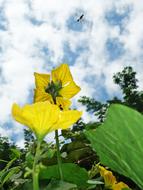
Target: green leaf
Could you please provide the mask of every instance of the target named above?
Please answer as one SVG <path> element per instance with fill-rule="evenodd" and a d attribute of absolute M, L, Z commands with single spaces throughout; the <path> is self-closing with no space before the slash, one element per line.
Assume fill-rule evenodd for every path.
<path fill-rule="evenodd" d="M 110 107 L 108 111 L 107 118 L 104 124 L 100 126 L 95 130 L 86 131 L 85 133 L 87 137 L 91 142 L 92 147 L 96 151 L 100 158 L 101 163 L 109 167 L 113 170 L 123 175 L 128 177 L 134 181 L 143 190 L 143 166 L 142 162 L 143 154 L 143 117 L 141 114 L 134 110 L 122 105 L 115 104 Z"/>
<path fill-rule="evenodd" d="M 11 152 L 15 155 L 12 157 L 16 158 L 14 157 L 19 158 L 20 158 L 21 154 L 20 150 L 19 150 L 15 148 L 16 149 L 12 148 L 11 147 Z"/>
<path fill-rule="evenodd" d="M 16 158 L 14 158 L 8 162 L 6 166 L 3 170 L 5 171 L 11 167 L 14 162 L 15 162 Z"/>
<path fill-rule="evenodd" d="M 67 182 L 75 184 L 80 187 L 85 187 L 87 185 L 88 175 L 87 171 L 83 168 L 81 168 L 77 165 L 72 163 L 64 163 L 63 165 L 62 163 L 62 168 L 64 181 L 68 181 Z M 59 165 L 54 165 L 50 166 L 47 166 L 49 167 L 42 166 L 40 174 L 40 179 L 52 179 L 50 178 L 60 179 L 59 171 L 58 166 Z"/>
<path fill-rule="evenodd" d="M 92 147 L 87 146 L 87 144 L 82 141 L 77 140 L 75 141 L 74 141 L 68 144 L 65 144 L 62 148 L 62 152 L 67 152 L 66 160 L 68 160 L 68 162 L 79 162 L 79 160 L 81 164 L 82 160 L 84 162 L 88 162 L 88 158 L 89 160 L 91 155 L 93 158 L 93 152 L 91 148 Z"/>
<path fill-rule="evenodd" d="M 10 170 L 9 169 L 15 161 L 17 159 L 15 158 L 9 161 L 4 169 L 0 171 L 0 183 L 3 183 L 3 181 L 5 177 L 8 173 Z"/>
<path fill-rule="evenodd" d="M 94 185 L 105 184 L 101 181 L 99 181 L 95 179 L 96 180 L 88 180 L 87 183 L 90 184 L 96 184 Z"/>
<path fill-rule="evenodd" d="M 68 183 L 63 181 L 53 180 L 52 180 L 48 186 L 48 187 L 43 190 L 77 190 L 77 186 L 74 184 Z"/>
<path fill-rule="evenodd" d="M 41 153 L 43 154 L 39 157 L 42 159 L 46 158 L 51 159 L 54 155 L 56 151 L 57 150 L 53 149 L 49 148 L 48 151 L 47 149 L 45 153 Z"/>
<path fill-rule="evenodd" d="M 25 157 L 26 162 L 28 167 L 32 167 L 33 165 L 34 157 L 31 152 L 27 152 L 26 156 Z"/>
<path fill-rule="evenodd" d="M 5 172 L 2 178 L 2 185 L 4 185 L 4 183 L 5 183 L 9 180 L 13 179 L 13 176 L 16 176 L 14 175 L 20 171 L 20 168 L 17 166 L 18 167 L 14 167 Z"/>

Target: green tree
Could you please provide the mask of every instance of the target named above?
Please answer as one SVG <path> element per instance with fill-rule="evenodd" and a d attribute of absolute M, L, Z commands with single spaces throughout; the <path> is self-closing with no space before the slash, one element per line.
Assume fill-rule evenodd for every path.
<path fill-rule="evenodd" d="M 79 99 L 79 101 L 81 104 L 86 106 L 86 110 L 89 112 L 93 113 L 96 115 L 99 122 L 103 122 L 104 120 L 106 111 L 110 104 L 114 103 L 118 103 L 126 105 L 133 108 L 142 113 L 143 113 L 143 91 L 139 91 L 138 88 L 138 84 L 137 86 L 138 81 L 136 77 L 136 73 L 131 66 L 127 66 L 129 67 L 125 67 L 121 72 L 116 72 L 118 73 L 114 74 L 113 79 L 114 83 L 118 85 L 122 91 L 123 97 L 123 99 L 120 99 L 117 97 L 112 98 L 114 99 L 108 100 L 104 103 L 96 100 L 93 98 L 91 98 L 84 96 Z"/>
<path fill-rule="evenodd" d="M 132 67 L 128 66 L 123 69 L 123 71 L 116 73 L 113 77 L 113 81 L 114 79 L 115 84 L 119 85 L 120 89 L 121 88 L 123 95 L 123 104 L 124 104 L 135 109 L 140 112 L 143 113 L 143 91 L 140 91 L 139 92 L 137 83 L 138 81 L 136 77 L 136 73 L 133 69 Z"/>

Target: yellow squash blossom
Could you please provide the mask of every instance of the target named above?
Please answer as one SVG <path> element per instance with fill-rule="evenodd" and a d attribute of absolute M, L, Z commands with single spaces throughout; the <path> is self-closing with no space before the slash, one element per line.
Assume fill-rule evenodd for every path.
<path fill-rule="evenodd" d="M 121 182 L 118 183 L 113 186 L 113 190 L 121 190 L 125 188 L 129 188 L 125 183 Z"/>
<path fill-rule="evenodd" d="M 117 182 L 115 177 L 112 172 L 107 170 L 103 167 L 102 166 L 98 166 L 100 173 L 100 174 L 103 178 L 104 179 L 105 187 L 110 188 L 108 189 L 112 189 L 113 185 L 115 185 Z"/>
<path fill-rule="evenodd" d="M 57 105 L 54 105 L 49 102 L 50 101 L 47 101 L 43 102 L 38 102 L 31 105 L 26 105 L 22 108 L 17 105 L 18 104 L 13 104 L 12 110 L 12 114 L 15 120 L 22 124 L 23 124 L 29 127 L 35 134 L 38 139 L 41 140 L 49 133 L 52 131 L 59 129 L 66 129 L 68 128 L 78 120 L 81 116 L 82 112 L 74 110 L 62 111 L 60 109 Z"/>
<path fill-rule="evenodd" d="M 76 84 L 73 80 L 71 73 L 67 64 L 61 64 L 60 66 L 55 69 L 52 70 L 51 75 L 47 74 L 44 74 L 34 73 L 36 87 L 34 95 L 34 102 L 47 101 L 47 100 L 51 102 L 52 103 L 56 104 L 62 108 L 62 109 L 67 110 L 69 107 L 71 103 L 69 99 L 73 97 L 75 95 L 80 91 L 80 87 L 76 85 Z"/>
<path fill-rule="evenodd" d="M 100 175 L 103 177 L 105 185 L 105 188 L 113 190 L 122 190 L 124 188 L 129 188 L 125 183 L 121 182 L 117 183 L 117 181 L 115 177 L 112 172 L 108 170 L 101 166 L 97 165 L 97 166 L 99 169 Z"/>

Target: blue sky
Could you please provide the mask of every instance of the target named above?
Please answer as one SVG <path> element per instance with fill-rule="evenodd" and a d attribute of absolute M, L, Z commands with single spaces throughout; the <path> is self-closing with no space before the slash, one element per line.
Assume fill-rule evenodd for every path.
<path fill-rule="evenodd" d="M 0 93 L 0 104 L 2 108 L 0 115 L 0 135 L 7 136 L 16 141 L 21 147 L 23 143 L 23 127 L 12 119 L 11 114 L 11 105 L 15 102 L 21 105 L 28 103 L 32 103 L 33 98 L 34 80 L 33 72 L 49 73 L 52 68 L 57 66 L 64 62 L 69 64 L 71 71 L 76 82 L 81 87 L 81 91 L 73 100 L 73 105 L 84 111 L 83 118 L 86 122 L 92 120 L 93 116 L 85 112 L 85 108 L 77 102 L 78 98 L 84 95 L 95 98 L 98 100 L 104 101 L 115 96 L 121 96 L 120 90 L 113 82 L 112 77 L 114 73 L 122 70 L 125 66 L 129 65 L 133 66 L 138 75 L 140 89 L 142 89 L 143 83 L 142 67 L 143 63 L 143 26 L 142 22 L 143 14 L 143 0 L 139 1 L 129 0 L 120 1 L 110 0 L 105 2 L 104 0 L 73 0 L 67 3 L 67 0 L 46 0 L 48 1 L 40 0 L 0 0 L 0 82 L 1 86 Z M 79 22 L 76 20 L 84 13 L 83 21 Z"/>

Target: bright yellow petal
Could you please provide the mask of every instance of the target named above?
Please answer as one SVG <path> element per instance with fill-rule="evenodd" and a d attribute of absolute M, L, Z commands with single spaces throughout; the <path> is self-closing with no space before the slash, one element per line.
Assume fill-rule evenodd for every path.
<path fill-rule="evenodd" d="M 12 115 L 15 120 L 24 125 L 28 126 L 30 122 L 29 117 L 27 118 L 25 115 L 23 110 L 25 109 L 23 107 L 23 109 L 19 107 L 17 104 L 13 104 L 12 109 Z"/>
<path fill-rule="evenodd" d="M 36 115 L 33 115 L 32 111 L 32 107 L 30 105 L 26 105 L 22 108 L 17 105 L 18 104 L 13 104 L 12 109 L 12 115 L 15 120 L 24 125 L 28 127 L 36 134 L 36 132 L 33 125 L 34 122 L 32 121 L 35 121 L 36 117 Z"/>
<path fill-rule="evenodd" d="M 63 110 L 68 110 L 71 105 L 71 101 L 69 99 L 65 99 L 61 97 L 57 97 L 56 100 L 56 104 Z"/>
<path fill-rule="evenodd" d="M 69 69 L 69 66 L 66 64 L 61 64 L 60 66 L 53 70 L 52 71 L 52 78 L 53 82 L 60 81 L 61 81 L 63 86 L 67 84 L 72 81 L 73 81 L 73 79 L 71 73 Z"/>
<path fill-rule="evenodd" d="M 104 166 L 97 165 L 98 168 L 101 176 L 103 177 L 105 172 L 109 170 L 105 170 L 107 169 L 103 167 Z"/>
<path fill-rule="evenodd" d="M 104 179 L 105 187 L 109 187 L 108 188 L 110 187 L 111 189 L 113 185 L 117 183 L 116 179 L 112 172 L 108 170 L 102 166 L 98 166 L 100 173 L 100 174 L 103 178 Z"/>
<path fill-rule="evenodd" d="M 50 104 L 52 103 L 46 102 L 38 102 L 36 106 L 36 111 L 34 107 L 34 109 L 36 117 L 36 120 L 34 122 L 34 128 L 35 128 L 38 135 L 43 136 L 44 136 L 52 131 L 53 131 L 53 125 L 58 122 L 60 111 L 60 109 L 55 105 Z"/>
<path fill-rule="evenodd" d="M 103 179 L 104 177 L 105 187 L 113 187 L 113 185 L 117 182 L 115 177 L 111 171 L 106 171 L 104 174 Z"/>
<path fill-rule="evenodd" d="M 68 85 L 64 86 L 60 91 L 61 92 L 59 92 L 62 97 L 70 99 L 71 98 L 75 95 L 80 91 L 80 87 L 76 85 L 74 81 L 71 81 Z"/>
<path fill-rule="evenodd" d="M 120 182 L 118 183 L 113 186 L 113 190 L 122 190 L 124 188 L 129 188 L 128 185 L 124 184 L 126 183 Z"/>
<path fill-rule="evenodd" d="M 36 88 L 41 88 L 45 89 L 48 85 L 48 84 L 50 81 L 50 75 L 48 74 L 40 74 L 35 72 L 34 74 L 35 78 L 35 82 Z"/>
<path fill-rule="evenodd" d="M 49 101 L 52 103 L 53 103 L 53 100 L 51 95 L 47 93 L 46 93 L 44 89 L 40 89 L 38 88 L 34 90 L 34 102 L 38 102 Z"/>
<path fill-rule="evenodd" d="M 31 105 L 27 105 L 22 108 L 21 108 L 16 104 L 13 105 L 12 110 L 12 114 L 15 120 L 27 126 L 34 132 L 38 139 L 42 139 L 48 133 L 54 130 L 53 127 L 56 124 L 54 123 L 58 123 L 59 119 L 60 112 L 61 112 L 58 106 L 57 105 L 53 105 L 47 101 L 45 102 L 39 102 Z"/>
<path fill-rule="evenodd" d="M 61 111 L 61 113 L 58 124 L 55 125 L 55 129 L 66 129 L 70 127 L 79 120 L 82 114 L 82 112 L 75 110 L 71 110 L 67 111 Z"/>

